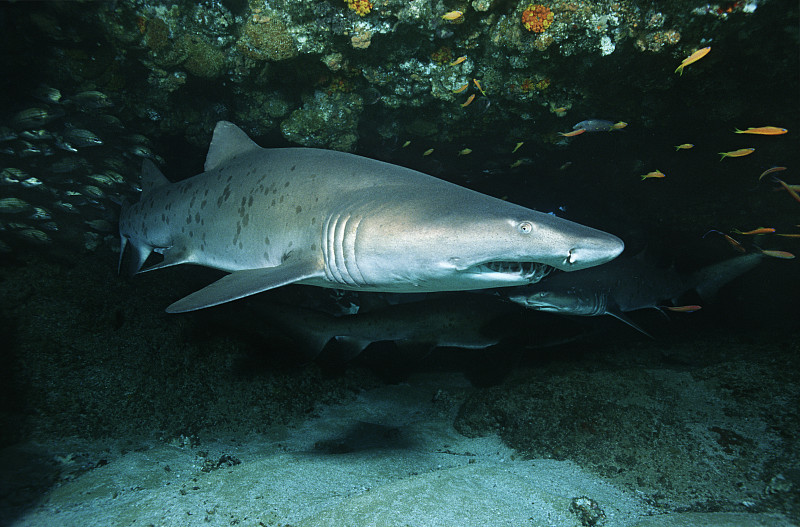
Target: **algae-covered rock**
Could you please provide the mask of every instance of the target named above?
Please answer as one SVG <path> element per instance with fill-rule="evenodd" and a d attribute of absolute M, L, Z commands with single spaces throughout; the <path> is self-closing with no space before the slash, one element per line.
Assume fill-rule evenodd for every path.
<path fill-rule="evenodd" d="M 289 59 L 298 55 L 297 47 L 285 24 L 273 14 L 253 14 L 243 26 L 240 37 L 236 44 L 237 49 L 245 55 L 253 59 L 278 61 Z"/>
<path fill-rule="evenodd" d="M 336 92 L 331 94 L 319 91 L 314 96 L 306 101 L 302 108 L 294 111 L 289 118 L 281 123 L 281 130 L 285 138 L 305 146 L 330 148 L 342 151 L 354 151 L 358 138 L 357 127 L 360 114 L 363 109 L 363 100 L 361 96 L 351 93 Z"/>
<path fill-rule="evenodd" d="M 181 44 L 186 50 L 187 57 L 183 65 L 190 74 L 205 78 L 212 78 L 217 76 L 222 72 L 225 65 L 225 57 L 224 53 L 201 38 L 193 35 L 191 36 L 186 36 L 181 40 Z"/>

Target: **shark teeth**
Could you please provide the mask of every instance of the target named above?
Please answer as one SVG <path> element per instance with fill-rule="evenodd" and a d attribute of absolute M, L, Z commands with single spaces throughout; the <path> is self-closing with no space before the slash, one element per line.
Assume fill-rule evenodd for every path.
<path fill-rule="evenodd" d="M 484 264 L 485 267 L 494 272 L 506 274 L 518 275 L 531 283 L 535 283 L 539 281 L 552 271 L 552 267 L 545 264 L 534 262 L 519 262 L 497 261 L 492 261 Z"/>

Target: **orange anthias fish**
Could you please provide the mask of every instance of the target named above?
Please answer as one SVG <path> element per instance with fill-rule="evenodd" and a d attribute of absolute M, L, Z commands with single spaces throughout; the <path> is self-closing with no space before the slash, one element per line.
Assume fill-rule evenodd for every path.
<path fill-rule="evenodd" d="M 574 130 L 570 132 L 564 133 L 559 132 L 560 135 L 566 137 L 573 137 L 581 134 L 585 132 L 586 130 L 581 128 L 581 129 Z"/>
<path fill-rule="evenodd" d="M 761 254 L 772 257 L 782 259 L 794 259 L 795 255 L 791 253 L 786 251 L 776 250 L 764 250 L 760 250 Z"/>
<path fill-rule="evenodd" d="M 455 10 L 449 12 L 442 15 L 442 19 L 450 21 L 454 21 L 459 19 L 463 17 L 463 12 L 461 11 Z"/>
<path fill-rule="evenodd" d="M 462 102 L 460 106 L 465 107 L 472 103 L 475 98 L 475 94 L 471 94 L 463 104 Z"/>
<path fill-rule="evenodd" d="M 732 233 L 743 235 L 754 235 L 763 234 L 774 233 L 776 229 L 770 228 L 761 227 L 759 228 L 747 231 L 741 231 L 737 229 L 732 229 Z"/>
<path fill-rule="evenodd" d="M 689 65 L 699 60 L 709 53 L 712 47 L 707 47 L 696 51 L 686 58 L 681 63 L 675 71 L 675 73 L 682 75 L 684 68 Z"/>
<path fill-rule="evenodd" d="M 643 180 L 651 178 L 662 178 L 666 177 L 664 173 L 663 173 L 659 170 L 654 170 L 656 171 L 652 171 L 645 175 L 642 175 L 641 178 Z"/>
<path fill-rule="evenodd" d="M 777 178 L 774 178 L 796 201 L 800 202 L 800 196 L 791 186 L 787 184 L 783 181 Z"/>
<path fill-rule="evenodd" d="M 462 92 L 466 90 L 469 86 L 469 84 L 467 83 L 452 91 L 452 93 L 457 94 Z"/>
<path fill-rule="evenodd" d="M 786 167 L 780 166 L 776 166 L 768 169 L 763 172 L 762 173 L 759 177 L 759 181 L 766 175 L 780 171 L 786 170 Z"/>
<path fill-rule="evenodd" d="M 696 305 L 686 305 L 682 306 L 664 306 L 664 308 L 670 311 L 677 312 L 684 312 L 688 313 L 700 310 L 702 306 Z"/>
<path fill-rule="evenodd" d="M 676 151 L 681 150 L 690 149 L 694 147 L 694 145 L 689 143 L 685 143 L 680 145 L 675 146 Z"/>
<path fill-rule="evenodd" d="M 746 253 L 746 249 L 741 243 L 730 236 L 718 230 L 712 229 L 705 233 L 702 238 L 704 238 L 710 233 L 715 233 L 719 234 L 724 237 L 727 242 L 736 250 L 741 253 Z"/>
<path fill-rule="evenodd" d="M 753 148 L 744 148 L 733 151 L 727 152 L 720 152 L 721 157 L 720 161 L 727 157 L 741 157 L 746 156 L 753 153 L 755 149 Z"/>
<path fill-rule="evenodd" d="M 454 60 L 453 62 L 449 63 L 450 66 L 454 66 L 463 63 L 466 59 L 468 57 L 464 56 L 461 56 Z"/>
<path fill-rule="evenodd" d="M 780 135 L 785 134 L 789 131 L 784 128 L 775 127 L 771 126 L 766 126 L 764 127 L 750 127 L 746 130 L 735 129 L 734 133 L 741 134 L 771 135 Z"/>
<path fill-rule="evenodd" d="M 472 79 L 475 86 L 482 95 L 486 96 L 486 92 L 483 89 L 480 83 L 477 79 L 474 78 Z"/>

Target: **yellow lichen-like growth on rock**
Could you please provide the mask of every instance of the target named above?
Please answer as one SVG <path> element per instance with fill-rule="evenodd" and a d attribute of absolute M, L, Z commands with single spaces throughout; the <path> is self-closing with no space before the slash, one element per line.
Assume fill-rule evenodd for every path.
<path fill-rule="evenodd" d="M 553 22 L 554 16 L 551 10 L 544 5 L 536 4 L 537 5 L 531 4 L 523 11 L 521 19 L 524 27 L 529 31 L 537 33 L 540 33 L 546 30 Z"/>
<path fill-rule="evenodd" d="M 356 12 L 360 16 L 364 16 L 370 12 L 373 7 L 373 3 L 367 0 L 345 0 L 346 5 L 347 3 L 348 8 Z"/>

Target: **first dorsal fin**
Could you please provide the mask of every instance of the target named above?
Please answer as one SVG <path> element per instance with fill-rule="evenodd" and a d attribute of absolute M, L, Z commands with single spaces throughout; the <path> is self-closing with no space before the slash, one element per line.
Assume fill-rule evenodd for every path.
<path fill-rule="evenodd" d="M 164 176 L 156 165 L 150 159 L 144 159 L 142 165 L 141 178 L 142 196 L 154 190 L 154 189 L 171 184 L 169 180 Z"/>
<path fill-rule="evenodd" d="M 234 124 L 227 121 L 219 121 L 216 125 L 203 170 L 209 171 L 214 169 L 223 163 L 233 158 L 238 155 L 261 148 L 247 136 L 247 134 Z"/>

